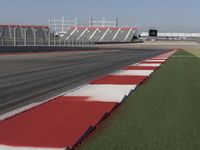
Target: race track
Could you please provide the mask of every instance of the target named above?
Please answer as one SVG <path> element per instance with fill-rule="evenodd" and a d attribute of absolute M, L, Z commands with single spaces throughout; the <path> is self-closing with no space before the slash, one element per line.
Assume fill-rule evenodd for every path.
<path fill-rule="evenodd" d="M 160 50 L 148 49 L 135 49 L 131 50 L 107 50 L 84 52 L 66 52 L 48 53 L 24 54 L 0 55 L 0 115 L 11 110 L 33 102 L 45 100 L 59 94 L 63 92 L 84 84 L 88 82 L 104 75 L 115 71 L 126 66 L 145 59 L 162 53 L 167 51 L 164 49 Z"/>

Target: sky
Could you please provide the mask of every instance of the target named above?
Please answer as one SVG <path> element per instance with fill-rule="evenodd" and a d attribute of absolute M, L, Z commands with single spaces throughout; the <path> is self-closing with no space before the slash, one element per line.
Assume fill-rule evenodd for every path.
<path fill-rule="evenodd" d="M 48 23 L 49 15 L 53 18 L 59 18 L 64 17 L 68 19 L 78 17 L 78 25 L 87 25 L 91 17 L 95 20 L 101 20 L 104 18 L 107 20 L 114 20 L 117 16 L 119 19 L 119 26 L 136 26 L 142 31 L 147 31 L 150 27 L 154 27 L 163 32 L 200 32 L 200 0 L 0 0 L 1 9 L 0 10 L 0 24 L 14 24 L 37 25 L 47 25 Z"/>

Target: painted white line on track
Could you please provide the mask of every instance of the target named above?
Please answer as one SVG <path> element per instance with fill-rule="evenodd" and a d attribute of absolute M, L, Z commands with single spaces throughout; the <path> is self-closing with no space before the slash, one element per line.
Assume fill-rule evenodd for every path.
<path fill-rule="evenodd" d="M 0 116 L 0 121 L 5 120 L 5 119 L 13 116 L 25 111 L 34 107 L 38 106 L 42 104 L 42 102 L 40 103 L 33 103 L 19 108 L 4 114 Z"/>
<path fill-rule="evenodd" d="M 6 119 L 19 114 L 26 111 L 39 106 L 52 100 L 60 96 L 62 96 L 69 92 L 71 92 L 75 90 L 79 89 L 87 85 L 83 85 L 81 86 L 80 86 L 76 88 L 60 94 L 50 98 L 44 101 L 36 103 L 32 103 L 22 107 L 15 109 L 4 114 L 0 115 L 0 121 L 2 121 Z"/>
<path fill-rule="evenodd" d="M 84 87 L 80 89 L 70 93 L 69 93 L 64 96 L 84 96 L 91 97 L 87 100 L 89 101 L 93 101 L 110 102 L 116 102 L 120 103 L 126 95 L 127 97 L 131 91 L 135 89 L 137 85 L 113 85 L 109 84 L 95 85 L 90 84 L 90 85 Z"/>
<path fill-rule="evenodd" d="M 32 147 L 28 147 L 14 146 L 0 145 L 0 150 L 64 150 L 67 148 L 46 148 Z"/>

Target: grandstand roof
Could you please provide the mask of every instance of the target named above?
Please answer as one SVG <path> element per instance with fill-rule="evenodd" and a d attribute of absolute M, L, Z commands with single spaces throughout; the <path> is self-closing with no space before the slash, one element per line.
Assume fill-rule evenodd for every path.
<path fill-rule="evenodd" d="M 113 30 L 117 30 L 121 29 L 124 30 L 128 30 L 132 29 L 133 30 L 137 30 L 137 28 L 135 27 L 94 27 L 80 26 L 76 26 L 71 28 L 74 29 L 76 28 L 80 30 L 85 30 L 87 28 L 89 30 L 96 30 L 97 28 L 101 30 L 107 30 L 108 29 Z"/>

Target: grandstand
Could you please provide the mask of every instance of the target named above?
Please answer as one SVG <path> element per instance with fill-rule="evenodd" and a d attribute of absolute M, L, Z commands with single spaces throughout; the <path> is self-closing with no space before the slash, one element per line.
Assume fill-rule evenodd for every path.
<path fill-rule="evenodd" d="M 102 21 L 95 21 L 89 22 L 89 26 L 78 26 L 76 18 L 73 20 L 66 20 L 65 21 L 63 17 L 62 20 L 49 20 L 49 26 L 43 26 L 21 25 L 0 25 L 0 46 L 90 46 L 94 46 L 94 43 L 98 43 L 127 42 L 131 42 L 135 34 L 137 29 L 134 27 L 118 27 L 117 22 L 111 21 L 106 21 L 105 19 Z"/>
<path fill-rule="evenodd" d="M 69 30 L 60 29 L 59 31 L 57 30 L 57 34 L 63 33 L 62 38 L 65 42 L 70 43 L 77 43 L 92 42 L 99 43 L 124 42 L 131 42 L 133 38 L 136 33 L 136 27 L 118 27 L 118 18 L 114 21 L 108 21 L 104 19 L 101 21 L 95 21 L 92 17 L 90 22 L 89 20 L 89 26 L 78 26 L 77 24 L 77 20 L 76 18 L 73 20 L 66 20 L 62 19 L 61 21 L 57 20 L 57 23 L 50 26 L 50 29 L 52 29 L 52 26 L 57 29 L 59 29 L 61 27 L 67 26 Z M 54 33 L 55 30 L 50 31 Z M 68 25 L 72 25 L 71 27 Z"/>
<path fill-rule="evenodd" d="M 136 28 L 134 27 L 83 27 L 77 26 L 75 27 L 71 27 L 70 29 L 65 36 L 66 36 L 66 41 L 80 41 L 85 40 L 89 41 L 102 42 L 131 42 L 131 41 L 133 37 L 136 33 Z"/>

